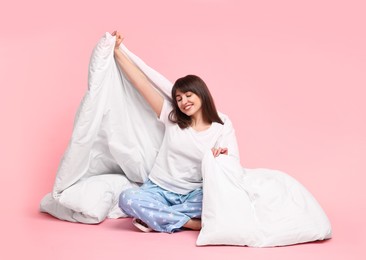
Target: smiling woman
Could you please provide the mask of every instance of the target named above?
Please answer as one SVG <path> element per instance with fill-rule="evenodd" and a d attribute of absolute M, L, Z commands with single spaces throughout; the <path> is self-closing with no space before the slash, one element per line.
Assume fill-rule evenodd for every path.
<path fill-rule="evenodd" d="M 130 216 L 134 217 L 133 224 L 142 231 L 147 232 L 152 230 L 171 233 L 186 228 L 196 230 L 201 230 L 202 196 L 202 180 L 201 163 L 206 152 L 211 150 L 214 157 L 221 155 L 228 156 L 230 151 L 227 147 L 215 147 L 218 142 L 222 137 L 224 123 L 218 114 L 213 99 L 207 86 L 202 79 L 194 75 L 188 75 L 179 79 L 174 83 L 171 93 L 172 102 L 167 101 L 151 84 L 147 77 L 140 70 L 119 48 L 123 40 L 121 34 L 116 31 L 111 34 L 116 37 L 115 50 L 114 55 L 117 62 L 133 85 L 147 101 L 156 114 L 158 118 L 165 126 L 165 132 L 162 144 L 154 165 L 149 175 L 149 179 L 140 187 L 122 192 L 119 203 L 121 209 Z M 195 131 L 185 131 L 191 129 Z"/>
<path fill-rule="evenodd" d="M 210 127 L 212 122 L 223 123 L 218 114 L 212 97 L 208 88 L 204 81 L 200 77 L 193 75 L 187 75 L 187 76 L 180 78 L 175 82 L 171 92 L 173 108 L 168 118 L 173 122 L 176 123 L 183 129 L 189 127 L 191 127 L 198 131 L 204 130 Z"/>

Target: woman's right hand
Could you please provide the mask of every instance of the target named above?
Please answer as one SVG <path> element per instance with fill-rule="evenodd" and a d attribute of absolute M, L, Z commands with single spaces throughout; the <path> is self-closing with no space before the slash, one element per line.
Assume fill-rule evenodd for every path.
<path fill-rule="evenodd" d="M 213 148 L 211 149 L 214 157 L 218 157 L 221 154 L 228 155 L 228 148 L 223 148 L 219 147 L 217 148 Z"/>
<path fill-rule="evenodd" d="M 120 45 L 122 42 L 124 38 L 122 36 L 118 31 L 115 31 L 110 35 L 115 36 L 116 36 L 115 49 L 117 49 L 118 50 Z"/>

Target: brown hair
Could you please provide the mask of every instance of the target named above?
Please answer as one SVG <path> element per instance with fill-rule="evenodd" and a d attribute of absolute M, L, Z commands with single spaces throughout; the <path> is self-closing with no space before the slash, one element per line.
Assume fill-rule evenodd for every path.
<path fill-rule="evenodd" d="M 214 101 L 207 86 L 203 80 L 199 77 L 195 75 L 187 75 L 187 76 L 177 79 L 173 86 L 171 93 L 172 95 L 172 105 L 173 109 L 169 115 L 169 120 L 173 122 L 178 124 L 181 129 L 184 129 L 190 126 L 192 122 L 192 118 L 183 113 L 179 108 L 176 98 L 176 94 L 177 90 L 178 90 L 184 93 L 189 91 L 194 93 L 201 99 L 202 107 L 202 112 L 203 120 L 209 123 L 216 122 L 222 124 L 224 124 L 218 114 L 215 106 Z"/>

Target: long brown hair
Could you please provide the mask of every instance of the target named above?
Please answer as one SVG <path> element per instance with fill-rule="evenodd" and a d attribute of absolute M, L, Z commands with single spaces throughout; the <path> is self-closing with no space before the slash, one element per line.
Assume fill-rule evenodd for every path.
<path fill-rule="evenodd" d="M 187 76 L 177 79 L 173 86 L 171 93 L 172 95 L 172 103 L 173 109 L 169 115 L 169 120 L 173 122 L 178 124 L 181 129 L 184 129 L 190 126 L 192 122 L 192 118 L 183 113 L 179 108 L 176 98 L 176 94 L 177 90 L 178 90 L 184 93 L 189 91 L 194 93 L 201 99 L 202 107 L 202 112 L 203 120 L 209 123 L 216 122 L 222 124 L 224 124 L 219 116 L 215 106 L 214 101 L 208 88 L 204 81 L 199 77 L 195 75 L 187 75 Z"/>

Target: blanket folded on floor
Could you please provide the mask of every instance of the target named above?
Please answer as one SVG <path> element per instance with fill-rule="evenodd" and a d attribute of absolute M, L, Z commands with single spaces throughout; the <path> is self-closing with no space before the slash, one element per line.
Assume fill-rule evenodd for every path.
<path fill-rule="evenodd" d="M 330 238 L 332 233 L 330 222 L 321 207 L 310 193 L 298 182 L 287 174 L 277 170 L 260 168 L 256 169 L 243 169 L 237 160 L 225 156 L 213 157 L 211 153 L 207 153 L 202 161 L 203 179 L 203 198 L 202 227 L 197 240 L 197 245 L 234 245 L 258 247 L 268 247 L 288 245 Z"/>
<path fill-rule="evenodd" d="M 164 127 L 146 102 L 127 79 L 114 60 L 114 51 L 115 37 L 106 32 L 97 44 L 91 56 L 89 67 L 88 89 L 81 103 L 75 118 L 74 127 L 70 142 L 60 163 L 52 192 L 46 195 L 41 201 L 40 210 L 67 221 L 87 223 L 100 223 L 106 218 L 117 218 L 127 216 L 118 207 L 118 197 L 123 190 L 138 186 L 146 180 L 158 153 L 164 132 Z M 329 238 L 331 234 L 330 223 L 318 203 L 304 187 L 284 173 L 267 169 L 257 169 L 254 174 L 248 174 L 248 169 L 241 168 L 234 130 L 228 116 L 219 113 L 224 122 L 224 127 L 219 146 L 229 147 L 230 155 L 214 158 L 208 154 L 201 164 L 204 178 L 204 202 L 202 218 L 203 228 L 197 241 L 197 245 L 220 244 L 259 246 L 270 246 L 291 244 Z M 119 48 L 142 70 L 156 89 L 162 93 L 165 98 L 169 100 L 172 83 L 123 46 Z M 272 180 L 271 192 L 267 191 L 268 186 L 261 184 L 268 179 Z M 276 214 L 286 206 L 288 215 Z M 231 221 L 227 212 L 231 212 L 237 221 Z M 224 198 L 231 199 L 229 204 L 225 202 Z M 288 192 L 296 189 L 299 192 Z M 220 199 L 215 199 L 220 194 Z"/>

